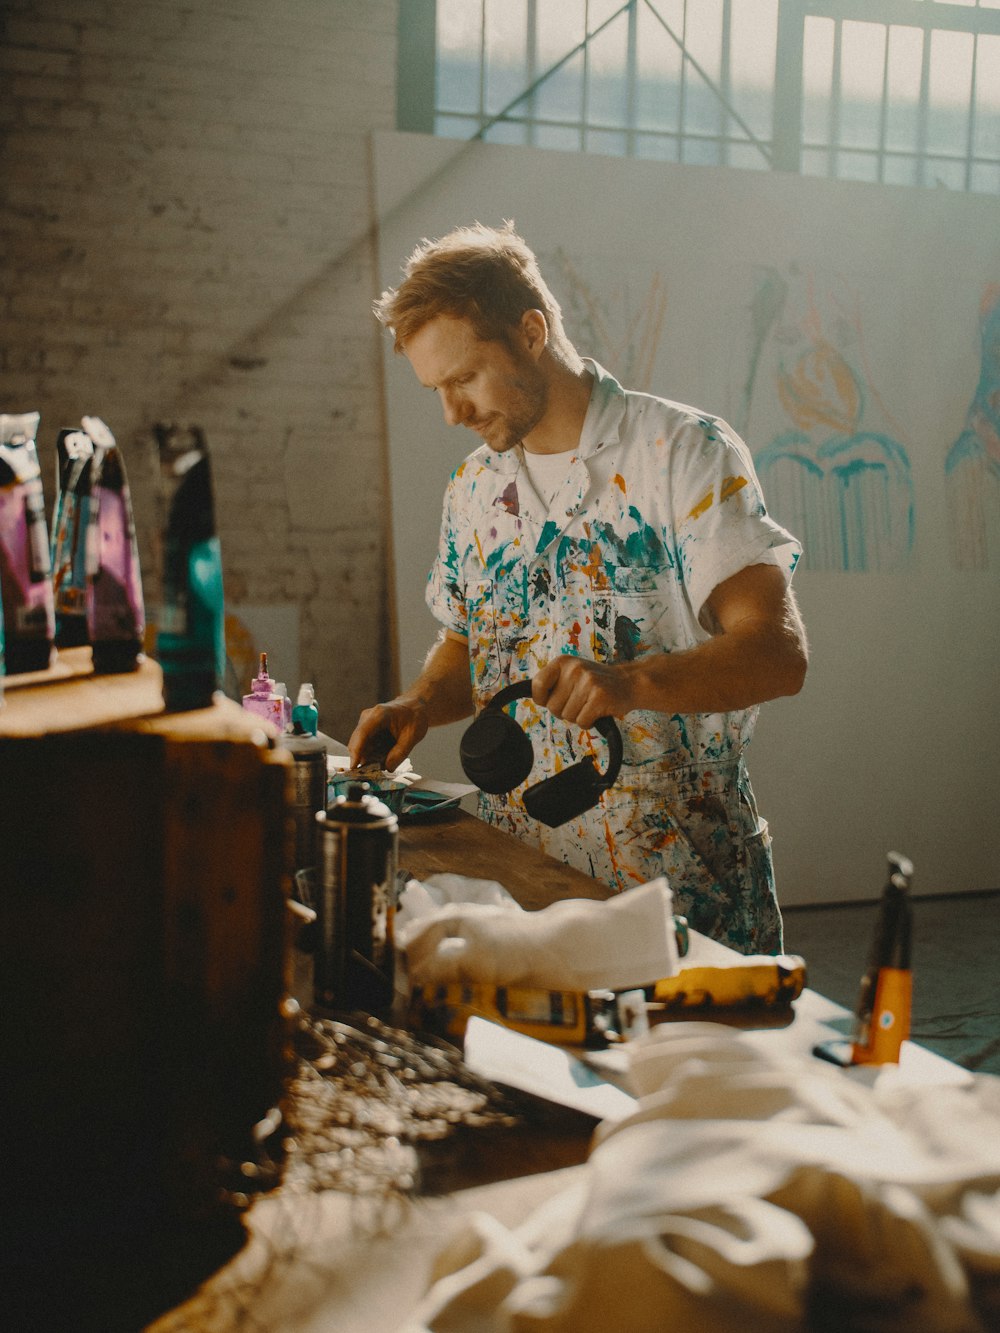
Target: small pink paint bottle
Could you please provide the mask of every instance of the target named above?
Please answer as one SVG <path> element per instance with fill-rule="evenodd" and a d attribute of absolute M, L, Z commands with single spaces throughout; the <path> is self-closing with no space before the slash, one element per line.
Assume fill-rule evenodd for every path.
<path fill-rule="evenodd" d="M 260 652 L 259 674 L 251 681 L 251 693 L 244 695 L 242 699 L 243 708 L 271 722 L 280 732 L 284 730 L 285 698 L 275 690 L 276 681 L 268 675 L 267 652 Z"/>

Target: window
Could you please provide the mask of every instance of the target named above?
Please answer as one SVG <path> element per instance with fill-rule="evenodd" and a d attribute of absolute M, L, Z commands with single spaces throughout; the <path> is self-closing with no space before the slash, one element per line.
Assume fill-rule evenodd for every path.
<path fill-rule="evenodd" d="M 804 174 L 1000 194 L 1000 0 L 402 0 L 400 24 L 400 126 L 446 136 L 702 164 L 797 171 Z"/>

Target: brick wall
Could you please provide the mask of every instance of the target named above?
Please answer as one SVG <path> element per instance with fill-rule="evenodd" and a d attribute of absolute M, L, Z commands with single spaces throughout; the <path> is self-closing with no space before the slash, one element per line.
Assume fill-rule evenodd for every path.
<path fill-rule="evenodd" d="M 55 434 L 87 413 L 104 417 L 124 449 L 133 491 L 147 594 L 155 612 L 158 514 L 151 424 L 159 420 L 197 421 L 205 428 L 212 454 L 227 603 L 298 608 L 301 678 L 316 682 L 323 728 L 346 739 L 359 709 L 391 686 L 383 550 L 386 520 L 385 447 L 378 329 L 369 309 L 378 289 L 371 236 L 369 132 L 395 126 L 396 0 L 7 0 L 1 12 L 0 229 L 5 276 L 0 299 L 0 410 L 41 412 L 39 444 L 51 513 Z"/>

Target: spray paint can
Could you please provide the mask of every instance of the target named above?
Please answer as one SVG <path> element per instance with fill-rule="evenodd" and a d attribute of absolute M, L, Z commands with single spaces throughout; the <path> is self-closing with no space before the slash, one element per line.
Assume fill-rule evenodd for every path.
<path fill-rule="evenodd" d="M 312 735 L 287 734 L 280 737 L 279 746 L 291 754 L 293 761 L 290 802 L 294 829 L 293 871 L 315 871 L 318 863 L 319 830 L 316 815 L 325 810 L 327 786 L 327 747 L 323 741 Z"/>
<path fill-rule="evenodd" d="M 394 987 L 394 923 L 398 850 L 398 820 L 364 783 L 353 784 L 327 810 L 316 815 L 320 833 L 320 881 L 317 905 L 317 939 L 314 960 L 314 993 L 317 1004 L 330 1008 L 375 1013 L 391 1007 Z"/>
<path fill-rule="evenodd" d="M 889 852 L 889 877 L 882 896 L 867 968 L 863 976 L 855 1015 L 851 1064 L 898 1063 L 902 1044 L 909 1034 L 912 999 L 911 938 L 912 932 L 912 908 L 909 891 L 913 872 L 912 862 L 898 853 Z"/>

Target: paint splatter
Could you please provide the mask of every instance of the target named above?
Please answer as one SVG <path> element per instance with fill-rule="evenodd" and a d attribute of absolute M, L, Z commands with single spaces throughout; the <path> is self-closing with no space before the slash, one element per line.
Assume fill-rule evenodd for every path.
<path fill-rule="evenodd" d="M 821 283 L 816 275 L 791 267 L 783 274 L 772 268 L 761 269 L 751 308 L 750 372 L 744 386 L 741 428 L 746 433 L 755 401 L 768 399 L 779 406 L 789 424 L 753 453 L 772 515 L 801 538 L 807 568 L 829 571 L 894 571 L 908 565 L 915 539 L 915 492 L 908 450 L 887 428 L 892 421 L 867 369 L 858 297 L 839 279 Z"/>
<path fill-rule="evenodd" d="M 980 308 L 981 370 L 962 430 L 947 454 L 944 468 L 952 565 L 962 570 L 983 570 L 1000 565 L 1000 284 L 991 284 L 985 289 Z"/>

